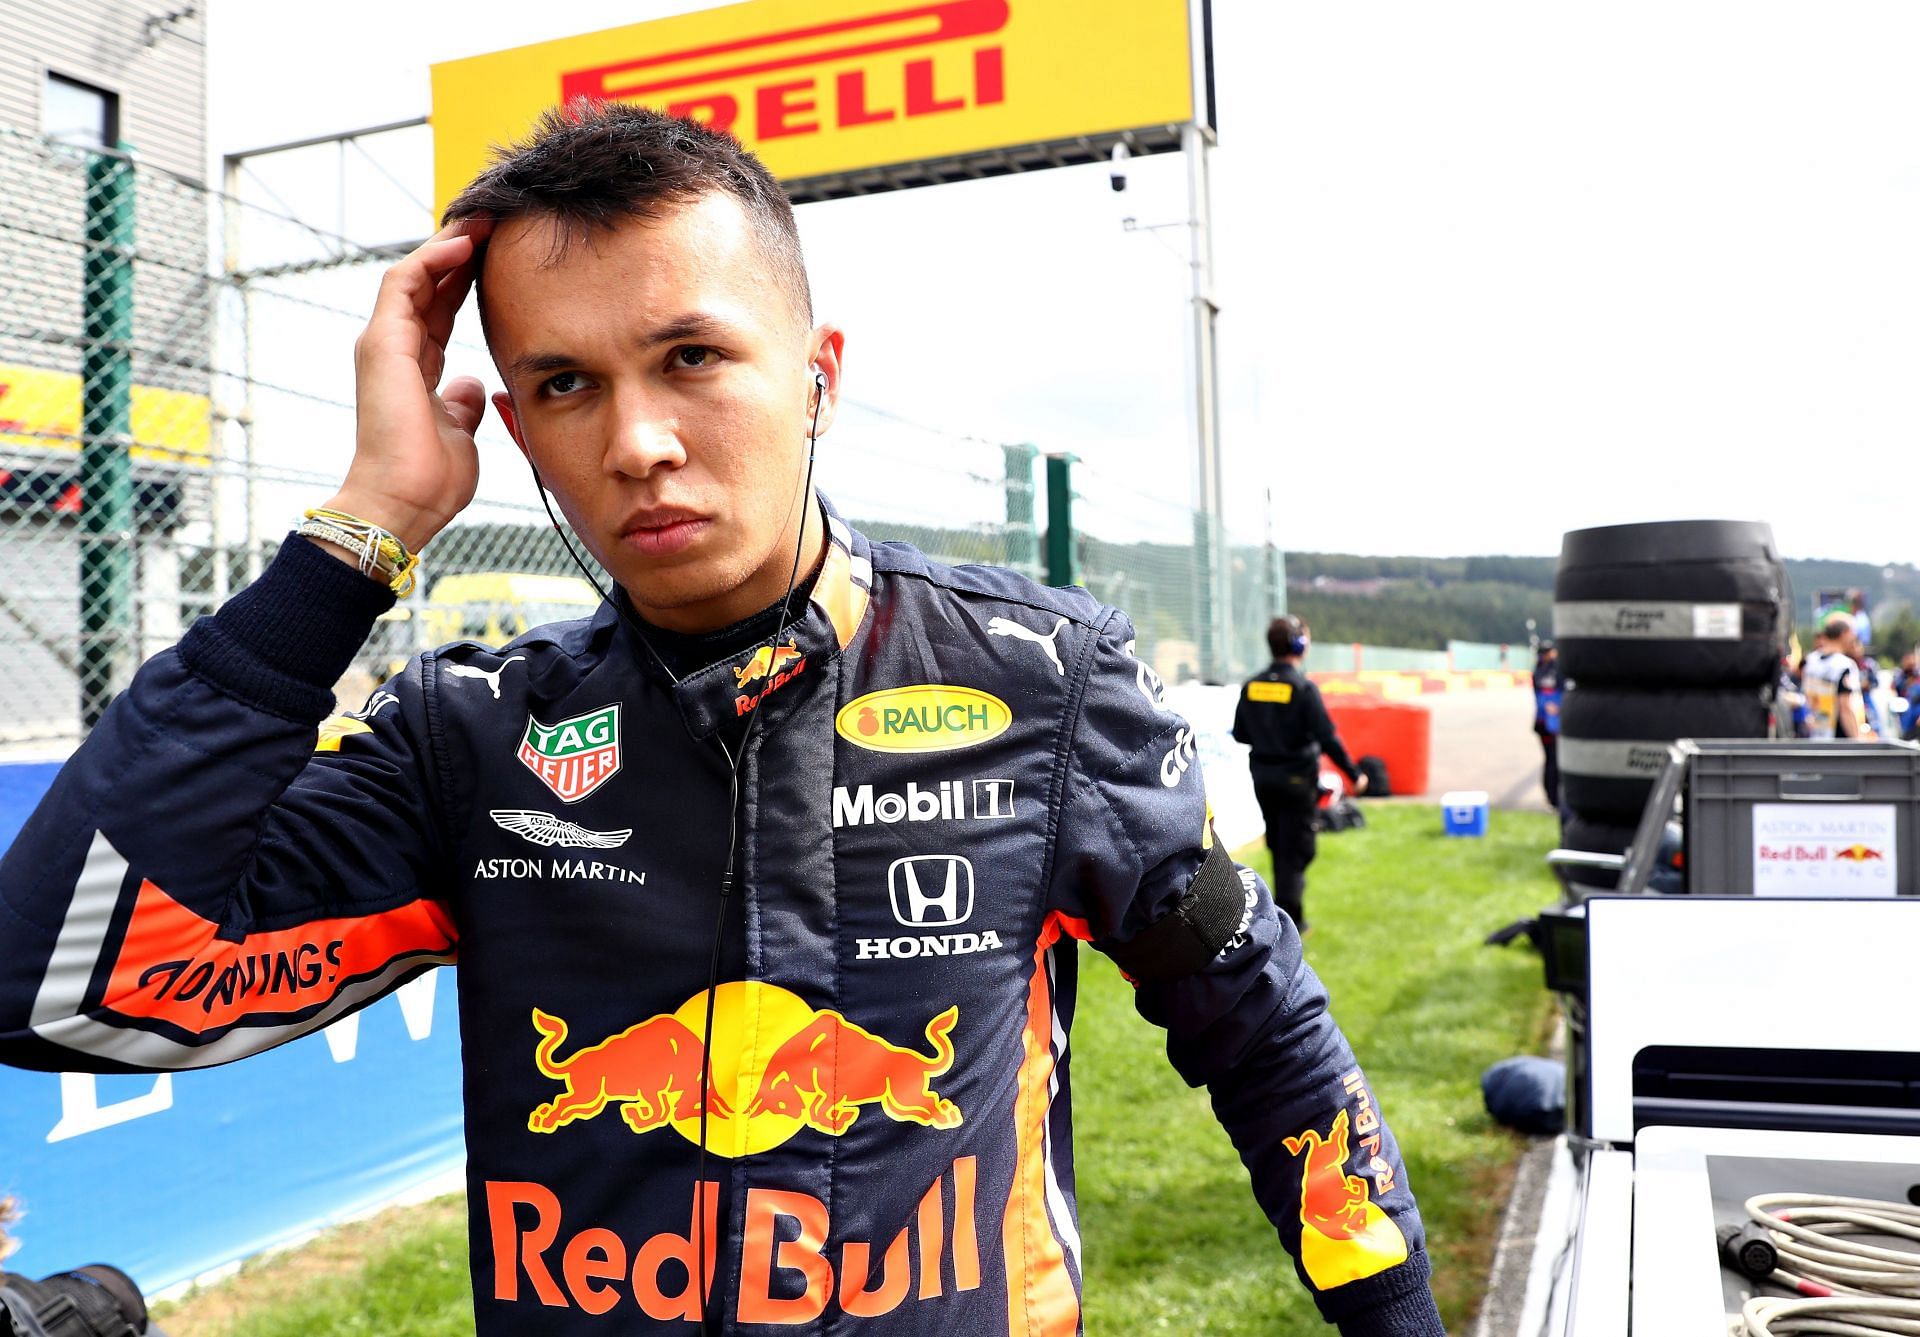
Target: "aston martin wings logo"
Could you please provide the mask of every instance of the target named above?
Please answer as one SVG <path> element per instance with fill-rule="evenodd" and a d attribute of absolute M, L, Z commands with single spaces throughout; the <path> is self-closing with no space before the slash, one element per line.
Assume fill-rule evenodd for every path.
<path fill-rule="evenodd" d="M 605 849 L 619 847 L 627 841 L 633 832 L 630 828 L 611 831 L 595 831 L 545 812 L 536 810 L 491 810 L 489 814 L 498 826 L 539 846 Z"/>

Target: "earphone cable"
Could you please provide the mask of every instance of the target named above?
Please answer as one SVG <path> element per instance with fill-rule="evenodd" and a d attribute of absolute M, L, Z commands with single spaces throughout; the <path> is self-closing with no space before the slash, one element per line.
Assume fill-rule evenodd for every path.
<path fill-rule="evenodd" d="M 703 1027 L 699 1103 L 698 1157 L 693 1194 L 695 1226 L 696 1284 L 701 1337 L 708 1337 L 708 1314 L 711 1278 L 707 1262 L 705 1170 L 709 1149 L 708 1111 L 712 1084 L 711 1047 L 715 1016 L 719 966 L 727 910 L 735 880 L 739 835 L 740 780 L 748 743 L 759 720 L 757 708 L 750 714 L 736 751 L 716 732 L 714 739 L 728 763 L 730 787 L 727 853 L 710 952 Z M 806 467 L 797 499 L 799 513 L 794 555 L 775 627 L 766 644 L 771 649 L 793 624 L 792 596 L 805 546 L 806 507 L 810 498 L 819 420 L 826 388 L 824 376 L 816 372 Z M 542 506 L 571 560 L 591 586 L 611 606 L 672 683 L 682 681 L 653 646 L 639 620 L 597 580 L 573 546 L 557 518 L 530 454 L 528 461 Z"/>
<path fill-rule="evenodd" d="M 738 851 L 739 781 L 749 741 L 760 717 L 757 704 L 742 734 L 737 754 L 727 749 L 724 739 L 716 738 L 729 759 L 731 780 L 728 851 L 710 957 L 703 1028 L 699 1102 L 698 1156 L 694 1192 L 697 1239 L 695 1245 L 701 1337 L 708 1337 L 709 1275 L 707 1270 L 706 1217 L 702 1200 L 705 1190 L 705 1167 L 709 1152 L 708 1110 L 712 1097 L 712 1044 L 720 955 L 728 905 L 735 880 L 735 861 Z M 792 622 L 791 600 L 805 543 L 806 509 L 810 499 L 819 416 L 824 396 L 824 378 L 816 376 L 816 394 L 808 437 L 807 465 L 798 499 L 799 510 L 794 556 L 776 625 L 767 643 L 772 648 Z"/>

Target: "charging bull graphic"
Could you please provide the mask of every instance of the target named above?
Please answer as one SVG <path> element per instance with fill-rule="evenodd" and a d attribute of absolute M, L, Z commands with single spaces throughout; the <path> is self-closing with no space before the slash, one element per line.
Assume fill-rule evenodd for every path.
<path fill-rule="evenodd" d="M 941 1128 L 957 1127 L 963 1120 L 960 1109 L 931 1090 L 931 1080 L 950 1070 L 955 1052 L 948 1036 L 957 1018 L 957 1007 L 949 1007 L 929 1022 L 924 1033 L 934 1052 L 928 1057 L 891 1044 L 831 1011 L 820 1011 L 804 1029 L 780 1046 L 768 1063 L 747 1114 L 769 1112 L 803 1120 L 817 1130 L 839 1137 L 852 1125 L 862 1104 L 877 1103 L 893 1120 Z"/>
<path fill-rule="evenodd" d="M 799 661 L 802 656 L 794 641 L 781 645 L 761 645 L 744 664 L 731 670 L 736 678 L 736 688 L 743 689 L 751 682 L 773 678 L 776 674 Z"/>
<path fill-rule="evenodd" d="M 710 1000 L 703 990 L 670 1013 L 660 1013 L 562 1059 L 568 1023 L 535 1007 L 532 1022 L 540 1034 L 533 1060 L 542 1076 L 564 1084 L 564 1092 L 532 1109 L 527 1127 L 548 1134 L 618 1104 L 622 1120 L 636 1134 L 669 1127 L 693 1143 L 704 1136 L 710 1153 L 730 1158 L 773 1149 L 805 1129 L 838 1137 L 852 1126 L 863 1106 L 875 1106 L 895 1121 L 948 1130 L 963 1123 L 962 1111 L 932 1086 L 953 1067 L 957 1007 L 948 1007 L 925 1025 L 929 1054 L 896 1045 L 834 1011 L 816 1009 L 788 989 L 756 980 L 721 983 L 712 997 L 712 1043 L 703 1049 Z M 710 1074 L 702 1100 L 702 1062 Z"/>
<path fill-rule="evenodd" d="M 635 1133 L 648 1132 L 676 1119 L 695 1118 L 701 1113 L 700 1097 L 703 1050 L 698 1034 L 671 1013 L 652 1017 L 559 1063 L 555 1057 L 569 1034 L 566 1022 L 535 1008 L 532 1014 L 533 1024 L 544 1036 L 535 1049 L 535 1064 L 543 1074 L 566 1085 L 564 1094 L 534 1109 L 527 1124 L 533 1132 L 551 1133 L 571 1121 L 597 1116 L 609 1103 L 621 1103 L 621 1117 Z M 730 1112 L 722 1098 L 708 1090 L 707 1112 L 723 1116 Z"/>
<path fill-rule="evenodd" d="M 1409 1257 L 1406 1242 L 1398 1227 L 1371 1198 L 1366 1179 L 1349 1173 L 1349 1112 L 1340 1110 L 1326 1138 L 1311 1128 L 1283 1142 L 1290 1154 L 1306 1157 L 1301 1172 L 1301 1261 L 1315 1287 L 1323 1291 L 1382 1272 Z"/>

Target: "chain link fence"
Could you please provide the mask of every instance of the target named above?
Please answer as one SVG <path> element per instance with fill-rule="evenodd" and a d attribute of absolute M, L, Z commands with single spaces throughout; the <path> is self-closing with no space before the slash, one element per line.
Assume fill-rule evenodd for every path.
<path fill-rule="evenodd" d="M 0 131 L 0 167 L 15 185 L 0 202 L 0 674 L 0 750 L 60 750 L 77 741 L 136 667 L 258 574 L 303 510 L 326 499 L 344 476 L 355 443 L 352 350 L 385 269 L 409 242 L 363 248 L 303 220 L 292 206 L 235 199 L 123 156 L 59 147 L 30 136 Z M 816 483 L 850 522 L 876 540 L 904 539 L 942 562 L 1002 564 L 1047 580 L 1046 494 L 1040 450 L 930 427 L 858 402 L 844 402 L 817 464 Z M 549 522 L 521 456 L 490 411 L 478 435 L 481 480 L 475 502 L 423 553 L 426 580 L 380 623 L 337 694 L 353 706 L 420 649 L 466 637 L 499 642 L 543 621 L 582 615 L 598 602 Z M 1170 683 L 1199 676 L 1205 583 L 1192 508 L 1081 467 L 1076 475 L 1079 576 L 1099 598 L 1127 608 L 1139 626 L 1143 652 Z M 1269 550 L 1259 543 L 1229 544 L 1234 631 L 1222 668 L 1237 675 L 1265 662 L 1261 633 L 1273 598 Z M 470 309 L 448 350 L 447 372 L 496 380 Z"/>
<path fill-rule="evenodd" d="M 212 501 L 210 384 L 214 330 L 206 251 L 208 224 L 204 191 L 119 156 L 66 148 L 24 135 L 0 132 L 0 168 L 11 186 L 0 203 L 0 681 L 0 745 L 71 739 L 124 682 L 138 658 L 179 637 L 183 585 L 192 580 L 196 552 L 186 536 L 205 527 Z"/>
<path fill-rule="evenodd" d="M 1221 682 L 1237 682 L 1264 667 L 1271 659 L 1264 635 L 1270 619 L 1281 611 L 1278 558 L 1271 545 L 1229 532 L 1226 545 L 1228 607 L 1224 621 L 1227 636 L 1216 666 L 1207 666 L 1205 640 L 1210 599 L 1204 515 L 1178 495 L 1153 494 L 1114 471 L 1079 461 L 1071 467 L 1078 578 L 1097 598 L 1128 611 L 1139 637 L 1136 653 L 1168 682 L 1176 684 L 1206 676 Z"/>

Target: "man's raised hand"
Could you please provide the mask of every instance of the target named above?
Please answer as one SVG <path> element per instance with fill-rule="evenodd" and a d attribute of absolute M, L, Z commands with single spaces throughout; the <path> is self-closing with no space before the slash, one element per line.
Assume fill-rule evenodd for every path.
<path fill-rule="evenodd" d="M 485 407 L 485 388 L 473 377 L 459 377 L 442 389 L 439 384 L 456 315 L 477 278 L 478 254 L 493 225 L 484 219 L 451 223 L 385 272 L 371 317 L 355 346 L 357 449 L 345 483 L 327 505 L 386 528 L 416 552 L 470 502 L 478 485 L 478 462 L 474 436 Z"/>

